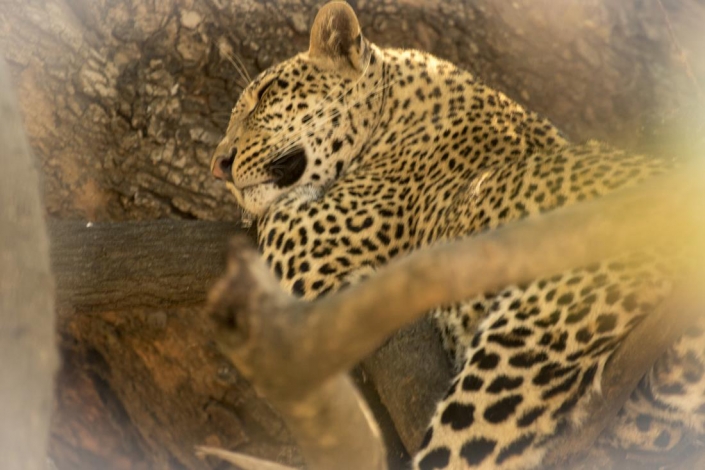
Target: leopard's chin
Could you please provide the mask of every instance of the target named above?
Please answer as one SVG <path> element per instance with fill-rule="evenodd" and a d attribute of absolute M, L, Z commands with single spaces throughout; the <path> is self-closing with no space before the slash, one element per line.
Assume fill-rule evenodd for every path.
<path fill-rule="evenodd" d="M 227 187 L 235 197 L 243 213 L 248 213 L 250 218 L 253 220 L 263 215 L 269 208 L 282 194 L 287 192 L 277 187 L 275 183 L 271 182 L 266 182 L 240 189 L 231 183 L 227 183 Z"/>

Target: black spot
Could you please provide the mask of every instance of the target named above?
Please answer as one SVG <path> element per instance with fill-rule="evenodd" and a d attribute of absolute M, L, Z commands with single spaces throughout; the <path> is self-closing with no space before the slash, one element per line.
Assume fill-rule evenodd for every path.
<path fill-rule="evenodd" d="M 486 354 L 485 350 L 486 349 L 482 348 L 475 353 L 472 358 L 470 362 L 472 364 L 476 364 L 479 369 L 487 370 L 495 368 L 499 362 L 499 355 L 492 353 Z"/>
<path fill-rule="evenodd" d="M 683 368 L 684 370 L 683 377 L 687 382 L 692 383 L 697 383 L 702 379 L 705 369 L 700 361 L 696 358 L 694 354 L 689 353 Z"/>
<path fill-rule="evenodd" d="M 580 370 L 577 370 L 572 374 L 565 380 L 561 383 L 554 387 L 546 391 L 542 394 L 542 398 L 547 400 L 552 397 L 562 393 L 568 392 L 577 381 L 580 375 Z"/>
<path fill-rule="evenodd" d="M 530 368 L 539 363 L 544 362 L 549 359 L 548 358 L 547 354 L 543 352 L 527 351 L 515 355 L 510 358 L 509 363 L 511 365 L 518 368 Z"/>
<path fill-rule="evenodd" d="M 291 239 L 287 239 L 283 247 L 282 253 L 285 254 L 294 249 L 295 245 L 293 240 Z"/>
<path fill-rule="evenodd" d="M 664 448 L 668 446 L 670 442 L 670 433 L 669 433 L 665 430 L 664 429 L 654 441 L 654 445 L 661 448 Z"/>
<path fill-rule="evenodd" d="M 516 314 L 515 318 L 523 321 L 528 319 L 531 317 L 539 315 L 542 311 L 538 307 L 534 307 L 526 311 L 520 312 Z"/>
<path fill-rule="evenodd" d="M 479 345 L 482 339 L 481 332 L 476 332 L 473 336 L 472 340 L 471 341 L 471 347 L 473 348 L 477 348 Z"/>
<path fill-rule="evenodd" d="M 525 341 L 520 338 L 513 337 L 510 335 L 496 334 L 492 334 L 488 336 L 487 341 L 496 343 L 506 348 L 516 348 L 525 346 Z"/>
<path fill-rule="evenodd" d="M 363 230 L 368 228 L 373 225 L 374 221 L 371 217 L 366 217 L 360 225 L 355 225 L 352 218 L 346 218 L 346 228 L 354 233 L 358 233 Z"/>
<path fill-rule="evenodd" d="M 611 331 L 614 329 L 617 323 L 617 316 L 613 314 L 602 314 L 597 319 L 597 333 L 603 333 Z"/>
<path fill-rule="evenodd" d="M 505 375 L 500 375 L 486 388 L 486 392 L 496 394 L 500 393 L 505 390 L 508 391 L 513 390 L 521 386 L 523 382 L 523 378 L 519 376 L 513 378 Z"/>
<path fill-rule="evenodd" d="M 445 447 L 441 447 L 433 450 L 423 457 L 419 463 L 419 468 L 422 470 L 433 470 L 446 468 L 449 462 L 450 456 L 450 450 Z"/>
<path fill-rule="evenodd" d="M 590 307 L 586 307 L 576 312 L 569 314 L 566 318 L 564 323 L 568 324 L 576 323 L 582 320 L 586 316 L 587 316 L 590 311 Z"/>
<path fill-rule="evenodd" d="M 556 310 L 549 315 L 548 318 L 541 319 L 534 322 L 535 325 L 542 328 L 547 328 L 556 324 L 557 324 L 560 319 L 561 314 L 560 310 Z"/>
<path fill-rule="evenodd" d="M 530 336 L 534 333 L 531 329 L 524 327 L 517 327 L 512 330 L 512 334 L 523 337 Z"/>
<path fill-rule="evenodd" d="M 480 390 L 484 383 L 480 377 L 471 374 L 464 378 L 462 383 L 462 387 L 464 391 L 476 391 Z"/>
<path fill-rule="evenodd" d="M 324 265 L 319 268 L 318 272 L 325 275 L 334 274 L 338 271 L 332 266 L 328 263 L 325 263 Z"/>
<path fill-rule="evenodd" d="M 639 414 L 636 419 L 636 424 L 639 431 L 643 432 L 647 432 L 650 428 L 652 421 L 652 417 L 648 415 L 644 414 Z"/>
<path fill-rule="evenodd" d="M 577 360 L 583 356 L 584 354 L 584 350 L 579 350 L 566 356 L 566 359 L 571 362 L 573 362 Z"/>
<path fill-rule="evenodd" d="M 511 395 L 498 401 L 487 408 L 483 415 L 486 421 L 496 424 L 506 420 L 516 411 L 516 407 L 523 401 L 523 397 L 520 395 Z"/>
<path fill-rule="evenodd" d="M 537 385 L 545 385 L 547 384 L 556 378 L 562 377 L 577 368 L 577 366 L 573 365 L 565 367 L 561 367 L 561 364 L 557 362 L 552 362 L 543 366 L 542 366 L 537 375 L 533 378 L 532 382 Z"/>
<path fill-rule="evenodd" d="M 549 291 L 545 296 L 546 301 L 548 301 L 548 302 L 552 301 L 556 294 L 556 289 L 553 289 Z"/>
<path fill-rule="evenodd" d="M 569 421 L 565 419 L 562 419 L 557 422 L 552 434 L 550 435 L 553 437 L 566 435 L 570 428 L 571 427 Z M 542 444 L 547 441 L 544 440 L 540 443 Z"/>
<path fill-rule="evenodd" d="M 433 435 L 433 428 L 429 427 L 423 438 L 423 439 L 418 450 L 420 451 L 424 449 L 428 446 L 432 439 Z"/>
<path fill-rule="evenodd" d="M 618 301 L 621 297 L 621 292 L 617 289 L 611 289 L 613 290 L 609 290 L 605 298 L 605 303 L 608 305 L 612 305 Z"/>
<path fill-rule="evenodd" d="M 338 152 L 342 145 L 342 143 L 341 141 L 336 139 L 332 143 L 332 148 L 331 146 L 332 152 L 333 153 L 334 153 Z"/>
<path fill-rule="evenodd" d="M 577 341 L 583 343 L 583 344 L 587 343 L 592 339 L 593 335 L 588 328 L 582 328 L 576 333 L 575 337 Z"/>
<path fill-rule="evenodd" d="M 336 179 L 339 178 L 343 170 L 344 164 L 342 161 L 338 161 L 337 163 L 336 161 Z"/>
<path fill-rule="evenodd" d="M 530 425 L 535 422 L 538 418 L 544 414 L 547 408 L 545 407 L 535 407 L 525 412 L 517 421 L 518 427 L 526 427 Z"/>
<path fill-rule="evenodd" d="M 623 298 L 622 305 L 627 312 L 631 312 L 637 308 L 638 304 L 636 300 L 637 299 L 636 294 L 632 293 Z"/>
<path fill-rule="evenodd" d="M 299 279 L 293 283 L 292 290 L 293 294 L 297 297 L 301 297 L 305 294 L 304 283 L 303 279 Z"/>
<path fill-rule="evenodd" d="M 443 424 L 450 425 L 452 429 L 457 430 L 465 429 L 472 425 L 474 421 L 474 415 L 475 407 L 471 404 L 463 404 L 456 402 L 451 402 L 445 409 L 441 416 L 441 423 Z"/>
<path fill-rule="evenodd" d="M 557 304 L 560 305 L 566 305 L 570 304 L 573 300 L 574 297 L 572 293 L 568 292 L 560 296 L 557 300 Z"/>
<path fill-rule="evenodd" d="M 531 445 L 535 438 L 535 434 L 531 433 L 521 437 L 517 439 L 501 450 L 497 457 L 496 462 L 499 465 L 511 457 L 515 456 L 520 455 Z"/>
<path fill-rule="evenodd" d="M 313 227 L 314 231 L 318 234 L 322 234 L 325 232 L 325 228 L 319 221 L 315 221 L 313 225 Z"/>
<path fill-rule="evenodd" d="M 561 404 L 561 406 L 552 413 L 552 417 L 556 418 L 571 411 L 576 406 L 578 401 L 585 393 L 594 380 L 597 370 L 597 365 L 593 365 L 585 371 L 579 385 L 577 392 Z"/>
<path fill-rule="evenodd" d="M 554 351 L 563 352 L 566 348 L 567 346 L 568 332 L 564 332 L 559 335 L 559 337 L 551 344 L 550 349 Z"/>
<path fill-rule="evenodd" d="M 658 392 L 665 395 L 681 395 L 685 394 L 685 390 L 682 383 L 675 382 L 670 384 L 658 387 Z"/>
<path fill-rule="evenodd" d="M 271 246 L 276 235 L 276 231 L 275 229 L 271 229 L 268 233 L 266 240 L 266 242 L 267 246 Z"/>
<path fill-rule="evenodd" d="M 454 394 L 456 390 L 459 383 L 460 379 L 456 379 L 451 385 L 445 395 L 444 400 L 447 399 Z"/>
<path fill-rule="evenodd" d="M 480 437 L 481 438 L 475 438 L 465 443 L 460 450 L 460 455 L 466 462 L 469 466 L 476 466 L 482 463 L 494 450 L 497 444 L 496 441 Z"/>
<path fill-rule="evenodd" d="M 613 349 L 617 344 L 612 336 L 607 336 L 596 339 L 584 353 L 587 354 L 595 353 L 595 355 L 599 355 L 606 350 Z M 604 348 L 601 351 L 600 348 Z"/>
<path fill-rule="evenodd" d="M 311 286 L 314 291 L 318 291 L 319 290 L 324 286 L 325 282 L 321 280 L 318 280 L 313 282 L 312 286 Z"/>
<path fill-rule="evenodd" d="M 391 243 L 391 239 L 389 237 L 385 232 L 379 231 L 376 234 L 377 239 L 384 245 L 387 246 Z"/>

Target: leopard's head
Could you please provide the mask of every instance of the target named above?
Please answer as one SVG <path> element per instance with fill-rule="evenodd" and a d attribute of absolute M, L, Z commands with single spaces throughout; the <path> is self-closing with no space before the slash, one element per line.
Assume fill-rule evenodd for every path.
<path fill-rule="evenodd" d="M 381 52 L 362 36 L 358 20 L 350 6 L 343 2 L 330 2 L 319 11 L 311 29 L 309 50 L 262 72 L 243 92 L 234 108 L 225 137 L 218 146 L 212 159 L 211 170 L 216 177 L 225 180 L 241 206 L 250 213 L 260 217 L 277 198 L 294 188 L 305 185 L 323 187 L 334 182 L 346 172 L 369 140 L 378 121 L 383 85 Z"/>

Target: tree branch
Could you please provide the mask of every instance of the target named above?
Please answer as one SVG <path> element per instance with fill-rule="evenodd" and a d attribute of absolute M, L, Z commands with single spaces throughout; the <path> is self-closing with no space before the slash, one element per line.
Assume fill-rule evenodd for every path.
<path fill-rule="evenodd" d="M 163 308 L 201 304 L 213 282 L 224 270 L 228 239 L 240 231 L 237 223 L 227 222 L 165 220 L 141 222 L 87 224 L 79 221 L 52 221 L 49 225 L 51 237 L 51 259 L 54 272 L 61 274 L 56 278 L 57 304 L 78 311 L 122 310 L 133 308 Z"/>
<path fill-rule="evenodd" d="M 11 93 L 12 88 L 4 61 L 0 58 L 0 177 L 0 366 L 2 377 L 0 384 L 0 454 L 3 468 L 11 470 L 37 470 L 45 468 L 54 373 L 58 364 L 54 340 L 53 282 L 49 266 L 49 249 L 39 189 L 39 177 L 22 127 L 17 105 Z"/>

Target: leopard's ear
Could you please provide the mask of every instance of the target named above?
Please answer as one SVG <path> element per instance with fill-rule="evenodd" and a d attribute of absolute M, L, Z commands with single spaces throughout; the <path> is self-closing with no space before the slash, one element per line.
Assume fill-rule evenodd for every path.
<path fill-rule="evenodd" d="M 309 51 L 309 58 L 326 58 L 337 62 L 342 60 L 348 63 L 358 71 L 362 71 L 364 58 L 367 54 L 366 50 L 368 46 L 362 35 L 358 20 L 353 10 L 345 1 L 334 1 L 328 3 L 321 8 L 315 18 L 311 31 Z"/>

